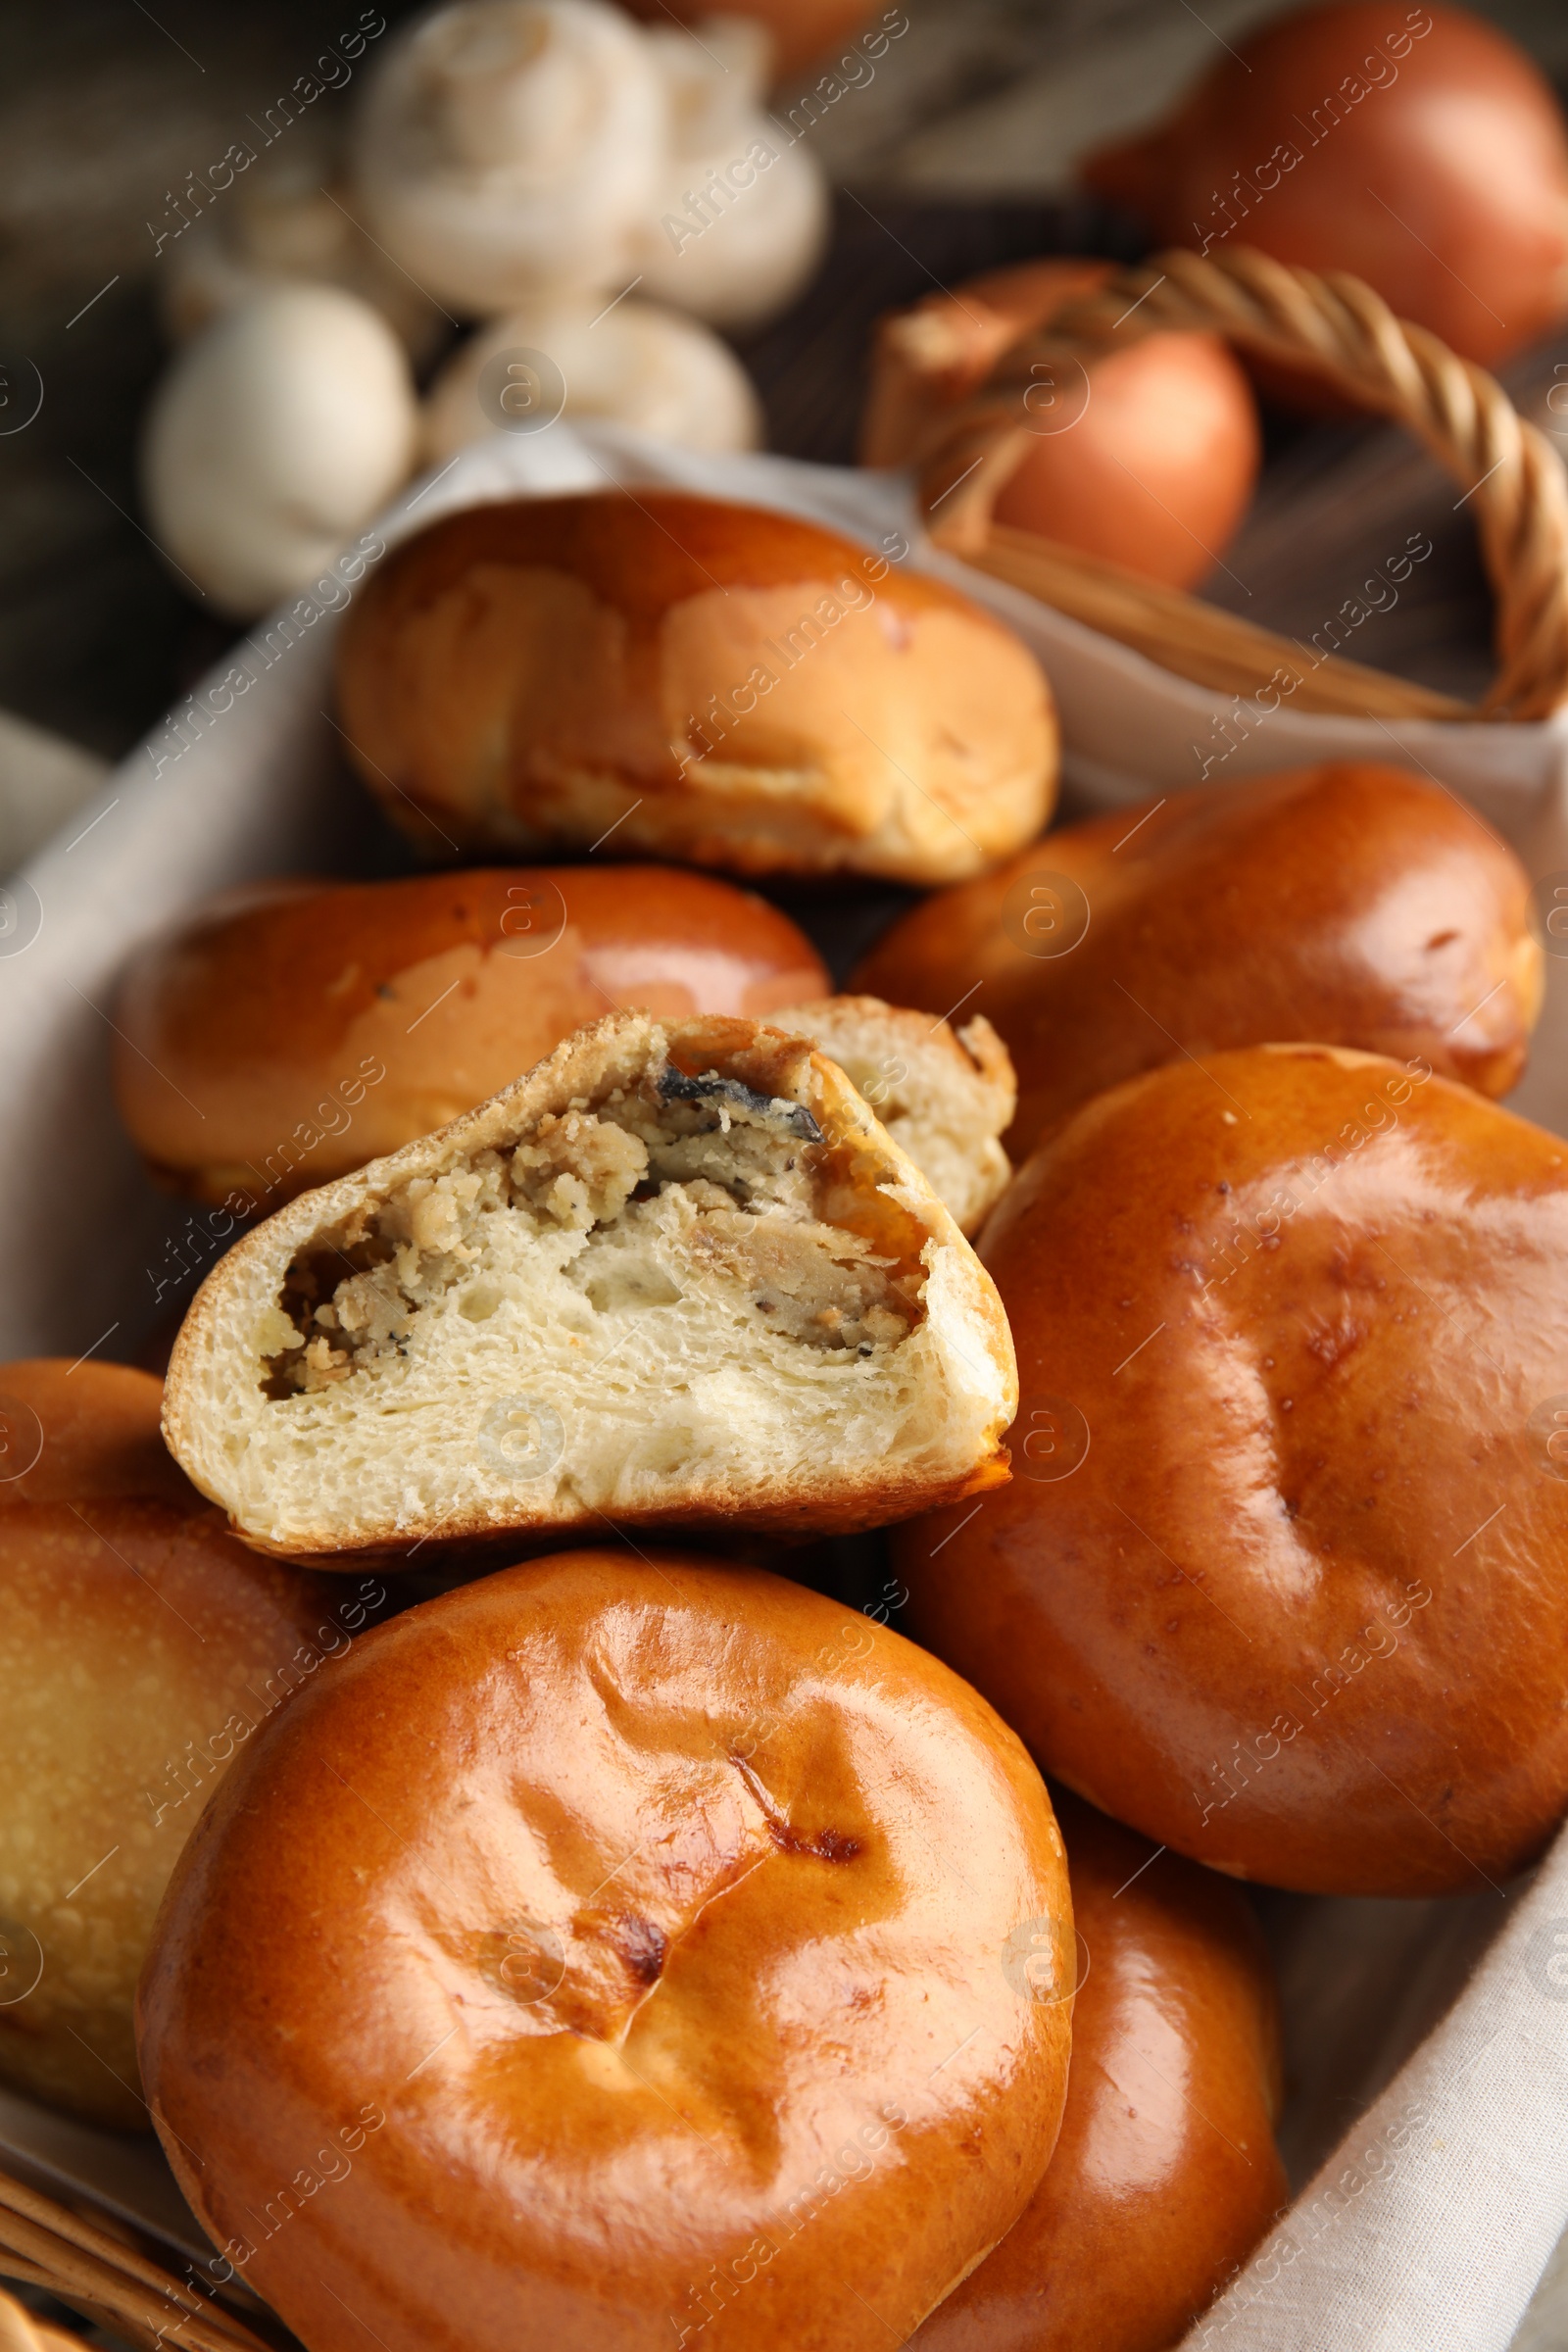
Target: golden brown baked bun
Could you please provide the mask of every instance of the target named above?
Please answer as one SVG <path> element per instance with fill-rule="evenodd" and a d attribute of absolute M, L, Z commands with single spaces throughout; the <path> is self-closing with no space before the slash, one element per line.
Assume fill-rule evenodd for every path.
<path fill-rule="evenodd" d="M 117 2129 L 145 2129 L 132 2035 L 132 1996 L 158 1905 L 180 1847 L 210 1789 L 258 1724 L 368 1620 L 366 1597 L 259 1560 L 234 1541 L 170 1459 L 159 1437 L 160 1382 L 127 1366 L 38 1360 L 0 1365 L 0 1419 L 7 1469 L 0 1479 L 0 2082 Z"/>
<path fill-rule="evenodd" d="M 999 1138 L 1012 1121 L 1018 1093 L 1007 1050 L 982 1014 L 954 1031 L 948 1023 L 863 996 L 838 995 L 782 1009 L 770 1016 L 771 1024 L 805 1034 L 849 1076 L 890 1136 L 919 1168 L 966 1235 L 973 1235 L 1004 1190 L 1012 1171 Z"/>
<path fill-rule="evenodd" d="M 33 1358 L 0 1365 L 0 1517 L 24 1505 L 84 1504 L 101 1498 L 141 1499 L 171 1504 L 188 1514 L 205 1506 L 164 1446 L 160 1425 L 161 1383 L 127 1366 L 86 1360 L 76 1367 L 63 1359 Z"/>
<path fill-rule="evenodd" d="M 121 1113 L 134 1142 L 162 1180 L 242 1215 L 269 1208 L 446 1124 L 529 1068 L 573 1030 L 618 1008 L 760 1016 L 827 987 L 827 972 L 798 926 L 758 897 L 713 878 L 653 866 L 491 869 L 358 884 L 302 881 L 254 885 L 222 896 L 145 950 L 126 975 L 116 1010 L 115 1085 Z"/>
<path fill-rule="evenodd" d="M 1051 1772 L 1155 1839 L 1232 1874 L 1312 1891 L 1385 1895 L 1475 1890 L 1518 1871 L 1538 1853 L 1568 1801 L 1568 1144 L 1439 1077 L 1347 1049 L 1289 1045 L 1179 1061 L 1097 1099 L 1042 1145 L 992 1216 L 982 1241 L 1017 1343 L 1021 1391 L 1012 1484 L 969 1510 L 923 1523 L 900 1539 L 915 1631 L 990 1697 Z"/>
<path fill-rule="evenodd" d="M 1257 1922 L 1247 1900 L 1220 1879 L 1152 1845 L 1070 1795 L 1054 1798 L 1067 1850 L 1079 1959 L 1067 2101 L 1054 2156 L 1025 2214 L 984 2263 L 937 2309 L 912 2340 L 915 2352 L 1167 2352 L 1272 2225 L 1289 2191 L 1272 2134 L 1280 2098 L 1277 1990 Z"/>
<path fill-rule="evenodd" d="M 207 1277 L 170 1359 L 164 1426 L 176 1458 L 252 1544 L 344 1568 L 349 1555 L 460 1545 L 596 1533 L 610 1521 L 814 1535 L 882 1524 L 1007 1476 L 1002 1438 L 1016 1405 L 1011 1341 L 993 1287 L 948 1210 L 839 1068 L 800 1037 L 743 1020 L 616 1014 L 568 1040 L 532 1073 L 447 1128 L 284 1207 L 238 1243 Z"/>
<path fill-rule="evenodd" d="M 969 1689 L 900 1636 L 772 1576 L 667 1553 L 634 1559 L 617 1549 L 563 1554 L 461 1588 L 381 1629 L 258 1741 L 203 1822 L 166 1904 L 140 1991 L 139 2047 L 160 2134 L 185 2193 L 224 2257 L 317 2352 L 514 2352 L 521 2342 L 594 2352 L 661 2352 L 714 2331 L 735 2352 L 874 2352 L 905 2336 L 1022 2211 L 1051 2154 L 1064 2092 L 1073 1946 L 1066 1869 L 1045 1788 L 1020 1743 Z M 1033 1984 L 1008 1954 L 1034 1953 Z"/>
<path fill-rule="evenodd" d="M 1349 1045 L 1401 1056 L 1419 1053 L 1442 1074 L 1498 1096 L 1518 1081 L 1542 996 L 1543 956 L 1529 927 L 1530 881 L 1510 849 L 1450 794 L 1400 769 L 1368 762 L 1337 763 L 1196 790 L 1053 833 L 996 874 L 922 903 L 895 926 L 858 969 L 856 986 L 942 1013 L 961 999 L 995 1023 L 1016 1064 L 1020 1108 L 1007 1145 L 1019 1159 L 1063 1112 L 1105 1088 L 1173 1056 L 1293 1038 Z"/>
<path fill-rule="evenodd" d="M 528 854 L 553 845 L 593 846 L 613 832 L 615 849 L 757 874 L 860 872 L 927 885 L 977 874 L 1035 836 L 1053 805 L 1057 754 L 1054 707 L 1039 664 L 1007 629 L 960 593 L 840 535 L 780 514 L 653 489 L 492 504 L 444 516 L 392 550 L 347 613 L 337 645 L 341 721 L 364 780 L 423 850 L 460 846 Z"/>

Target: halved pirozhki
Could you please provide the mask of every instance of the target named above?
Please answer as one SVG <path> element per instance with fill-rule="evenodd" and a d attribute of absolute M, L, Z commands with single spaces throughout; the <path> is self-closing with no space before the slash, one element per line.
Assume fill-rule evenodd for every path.
<path fill-rule="evenodd" d="M 766 1013 L 769 1024 L 799 1032 L 836 1062 L 874 1109 L 889 1136 L 922 1170 L 966 1235 L 976 1235 L 1010 1179 L 1011 1166 L 1000 1140 L 1017 1110 L 1017 1084 L 1008 1051 L 984 1015 L 975 1015 L 955 1032 L 947 1022 L 865 996 L 836 995 Z"/>
<path fill-rule="evenodd" d="M 302 1557 L 452 1545 L 527 1531 L 710 1522 L 799 1534 L 882 1524 L 1005 1479 L 1004 1435 L 1017 1404 L 1012 1344 L 996 1291 L 944 1204 L 838 1067 L 802 1039 L 744 1019 L 621 1013 L 575 1034 L 526 1076 L 449 1126 L 291 1203 L 239 1243 L 202 1285 L 181 1329 L 167 1377 L 165 1434 L 180 1464 L 257 1547 Z"/>

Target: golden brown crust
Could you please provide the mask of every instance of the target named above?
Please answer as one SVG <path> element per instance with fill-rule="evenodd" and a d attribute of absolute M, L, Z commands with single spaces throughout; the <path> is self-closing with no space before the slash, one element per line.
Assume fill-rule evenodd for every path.
<path fill-rule="evenodd" d="M 168 1453 L 161 1432 L 162 1382 L 131 1366 L 88 1360 L 73 1364 L 62 1358 L 32 1358 L 0 1364 L 0 1513 L 22 1505 L 84 1501 L 98 1496 L 158 1500 L 194 1514 L 208 1507 Z"/>
<path fill-rule="evenodd" d="M 713 878 L 653 866 L 492 868 L 361 884 L 270 883 L 224 895 L 149 947 L 130 968 L 116 1007 L 115 1086 L 121 1113 L 137 1147 L 162 1179 L 242 1215 L 264 1211 L 447 1123 L 533 1065 L 573 1030 L 618 1007 L 758 1016 L 826 986 L 828 976 L 804 934 L 765 901 Z"/>
<path fill-rule="evenodd" d="M 140 1996 L 140 2051 L 165 2149 L 214 2242 L 318 2352 L 377 2340 L 390 2352 L 514 2352 L 520 2340 L 616 2352 L 700 2344 L 708 2320 L 733 2351 L 869 2352 L 906 2333 L 1023 2208 L 1055 2140 L 1065 2075 L 1072 1942 L 1066 1872 L 1045 1789 L 1019 1743 L 969 1690 L 903 1639 L 799 1587 L 712 1562 L 601 1550 L 562 1555 L 463 1588 L 375 1633 L 259 1740 L 200 1827 L 165 1909 Z M 1020 1932 L 1049 1973 L 1034 1998 L 1005 1966 Z"/>
<path fill-rule="evenodd" d="M 772 1016 L 779 1026 L 799 1030 L 844 1069 L 896 1142 L 921 1169 L 966 1235 L 974 1236 L 1009 1180 L 1010 1163 L 998 1139 L 1014 1118 L 1017 1085 L 1006 1049 L 989 1021 L 980 1014 L 955 1032 L 948 1023 L 868 997 L 844 994 L 785 1007 Z"/>
<path fill-rule="evenodd" d="M 992 876 L 929 900 L 897 924 L 859 967 L 854 985 L 941 1012 L 962 997 L 994 1021 L 1016 1064 L 1021 1100 L 1008 1150 L 1021 1158 L 1054 1120 L 1098 1092 L 1174 1055 L 1298 1038 L 1427 1058 L 1437 1071 L 1494 1095 L 1516 1084 L 1541 1001 L 1542 956 L 1530 927 L 1530 880 L 1510 849 L 1450 794 L 1400 769 L 1370 762 L 1336 763 L 1195 790 L 1054 832 Z"/>
<path fill-rule="evenodd" d="M 1049 688 L 1022 643 L 969 599 L 849 539 L 781 514 L 654 490 L 492 504 L 445 516 L 392 551 L 348 613 L 338 646 L 338 688 L 343 726 L 365 781 L 422 847 L 451 843 L 526 852 L 552 844 L 593 845 L 613 829 L 617 849 L 756 873 L 872 872 L 927 884 L 980 871 L 1037 833 L 1054 798 L 1057 740 Z"/>
<path fill-rule="evenodd" d="M 158 1433 L 160 1382 L 128 1367 L 45 1359 L 0 1365 L 0 1414 L 31 1468 L 0 1485 L 0 1911 L 6 1950 L 0 1996 L 0 2082 L 115 2130 L 145 2130 L 132 2039 L 131 1997 L 161 1895 L 181 1844 L 213 1785 L 255 1727 L 368 1621 L 365 1597 L 259 1559 L 240 1545 L 169 1459 Z"/>
<path fill-rule="evenodd" d="M 918 1634 L 985 1690 L 1052 1772 L 1152 1838 L 1234 1875 L 1319 1892 L 1414 1895 L 1499 1885 L 1539 1854 L 1568 1800 L 1568 1490 L 1555 1457 L 1568 1417 L 1568 1144 L 1437 1076 L 1345 1049 L 1287 1045 L 1177 1062 L 1096 1099 L 1034 1154 L 990 1221 L 981 1246 L 1010 1317 L 1021 1362 L 1016 1479 L 951 1537 L 947 1515 L 900 1535 Z"/>
<path fill-rule="evenodd" d="M 1248 1900 L 1219 1878 L 1157 1848 L 1068 1794 L 1054 1798 L 1068 1851 L 1078 1954 L 1071 2067 L 1061 2132 L 1049 2170 L 1020 2221 L 974 2274 L 936 2310 L 912 2341 L 923 2352 L 1168 2352 L 1267 2230 L 1289 2196 L 1273 2134 L 1281 2088 L 1277 1991 L 1262 1937 Z"/>
<path fill-rule="evenodd" d="M 948 1210 L 839 1069 L 801 1039 L 751 1021 L 713 1017 L 657 1023 L 641 1015 L 613 1015 L 564 1043 L 543 1064 L 475 1111 L 360 1172 L 299 1199 L 237 1243 L 202 1284 L 176 1339 L 166 1385 L 164 1427 L 171 1448 L 199 1488 L 225 1508 L 244 1542 L 297 1561 L 341 1568 L 408 1553 L 464 1557 L 603 1522 L 656 1528 L 716 1526 L 800 1537 L 882 1524 L 1005 1482 L 1009 1460 L 1002 1440 L 1015 1403 L 1010 1334 L 993 1288 Z M 352 1419 L 377 1401 L 346 1388 L 344 1423 L 297 1428 L 263 1386 L 283 1282 L 297 1262 L 411 1185 L 468 1167 L 484 1152 L 504 1153 L 619 1086 L 634 1088 L 666 1059 L 681 1073 L 716 1073 L 776 1102 L 803 1106 L 821 1134 L 798 1152 L 823 1186 L 830 1221 L 922 1281 L 920 1320 L 903 1348 L 920 1350 L 908 1414 L 888 1446 L 856 1446 L 854 1426 L 885 1394 L 879 1367 L 867 1365 L 865 1393 L 846 1387 L 839 1409 L 848 1415 L 805 1477 L 775 1458 L 789 1423 L 758 1445 L 731 1401 L 725 1412 L 740 1450 L 713 1468 L 681 1455 L 628 1491 L 620 1479 L 600 1503 L 584 1499 L 598 1458 L 566 1427 L 548 1470 L 519 1484 L 497 1473 L 478 1439 L 478 1416 L 497 1379 L 508 1392 L 542 1383 L 552 1412 L 568 1400 L 526 1331 L 500 1364 L 475 1343 L 471 1358 L 401 1422 L 410 1483 L 386 1513 L 368 1503 L 346 1467 L 364 1437 Z M 662 1372 L 636 1398 L 639 1422 L 657 1430 L 668 1399 Z M 470 1380 L 479 1398 L 456 1437 L 442 1417 L 452 1397 L 466 1398 Z M 428 1422 L 443 1447 L 427 1466 L 417 1451 Z M 735 1341 L 726 1359 L 732 1371 L 745 1367 L 750 1341 Z M 611 1437 L 619 1463 L 629 1447 L 625 1430 Z M 282 1496 L 283 1470 L 301 1483 Z M 603 1363 L 582 1353 L 582 1373 Z"/>

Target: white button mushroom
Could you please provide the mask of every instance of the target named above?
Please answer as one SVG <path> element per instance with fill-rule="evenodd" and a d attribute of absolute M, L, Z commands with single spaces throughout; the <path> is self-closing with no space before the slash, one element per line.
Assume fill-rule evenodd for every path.
<path fill-rule="evenodd" d="M 314 577 L 408 477 L 416 447 L 417 410 L 405 352 L 380 315 L 356 296 L 335 288 L 294 284 L 251 297 L 218 318 L 178 355 L 153 397 L 141 450 L 142 494 L 154 542 L 227 612 L 248 619 Z"/>
<path fill-rule="evenodd" d="M 665 87 L 643 35 L 620 11 L 600 0 L 458 0 L 399 36 L 380 59 L 365 94 L 353 143 L 353 177 L 369 230 L 428 293 L 471 315 L 488 318 L 548 289 L 615 290 L 633 275 L 630 251 L 650 206 L 668 144 Z"/>
<path fill-rule="evenodd" d="M 443 312 L 380 252 L 356 220 L 354 199 L 341 186 L 332 143 L 301 126 L 293 143 L 273 149 L 249 170 L 209 213 L 179 234 L 163 266 L 161 310 L 167 328 L 181 342 L 243 298 L 282 281 L 338 284 L 368 300 L 388 318 L 417 362 L 432 356 L 447 328 Z"/>
<path fill-rule="evenodd" d="M 671 154 L 637 255 L 644 293 L 729 328 L 752 326 L 782 310 L 802 291 L 819 261 L 828 234 L 830 208 L 824 176 L 808 149 L 762 111 L 770 43 L 762 26 L 736 18 L 705 23 L 701 37 L 675 29 L 653 30 L 646 39 L 665 77 L 672 127 Z"/>
<path fill-rule="evenodd" d="M 580 302 L 541 302 L 494 323 L 459 347 L 436 379 L 425 402 L 425 456 L 435 464 L 496 429 L 528 429 L 563 414 L 569 419 L 606 418 L 692 448 L 725 452 L 755 449 L 762 437 L 759 401 L 747 373 L 730 350 L 704 326 L 659 306 L 629 298 L 608 311 Z"/>

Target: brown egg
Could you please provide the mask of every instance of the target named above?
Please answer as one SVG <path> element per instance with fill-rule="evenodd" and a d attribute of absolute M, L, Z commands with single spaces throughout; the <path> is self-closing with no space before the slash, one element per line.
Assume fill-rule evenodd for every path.
<path fill-rule="evenodd" d="M 1141 216 L 1159 240 L 1214 253 L 1230 238 L 1310 270 L 1348 270 L 1371 284 L 1398 315 L 1429 327 L 1458 353 L 1493 368 L 1554 328 L 1568 312 L 1568 137 L 1553 90 L 1534 61 L 1499 29 L 1463 10 L 1438 6 L 1389 10 L 1371 0 L 1351 0 L 1276 19 L 1219 59 L 1167 122 L 1128 144 L 1094 155 L 1083 169 L 1088 186 Z"/>
<path fill-rule="evenodd" d="M 145 2129 L 132 2035 L 132 1996 L 159 1902 L 183 1841 L 214 1785 L 258 1725 L 367 1623 L 378 1586 L 342 1591 L 260 1559 L 233 1541 L 167 1455 L 159 1436 L 160 1382 L 125 1366 L 42 1360 L 0 1365 L 0 1425 L 7 1470 L 0 1487 L 0 2082 L 116 2129 Z"/>
<path fill-rule="evenodd" d="M 393 881 L 335 885 L 311 881 L 254 886 L 217 900 L 143 952 L 126 976 L 116 1010 L 115 1082 L 122 1118 L 158 1177 L 204 1200 L 253 1214 L 394 1150 L 467 1110 L 531 1067 L 576 1028 L 625 1004 L 658 1012 L 763 1015 L 824 990 L 828 975 L 808 942 L 792 921 L 756 896 L 714 879 L 653 866 L 486 869 Z"/>
<path fill-rule="evenodd" d="M 1057 2147 L 1042 2183 L 1015 2228 L 914 2335 L 915 2352 L 1168 2352 L 1269 2228 L 1287 2198 L 1287 2180 L 1271 2134 L 1279 2104 L 1279 2033 L 1275 1984 L 1257 1923 L 1246 1898 L 1215 1876 L 1159 1849 L 1068 1794 L 1055 1799 L 1067 1850 L 1080 1963 L 1068 2092 Z"/>
<path fill-rule="evenodd" d="M 871 2352 L 906 2334 L 1017 2218 L 1050 2159 L 1064 2095 L 1074 1937 L 1062 1846 L 1040 1777 L 1014 1737 L 956 1676 L 897 1635 L 793 1584 L 683 1555 L 585 1549 L 469 1584 L 383 1628 L 256 1743 L 188 1849 L 141 1986 L 139 2049 L 166 2152 L 216 2245 L 215 2279 L 240 2273 L 317 2352 L 375 2341 L 389 2352 L 514 2352 L 520 2342 L 633 2352 L 714 2339 L 739 2351 Z"/>
<path fill-rule="evenodd" d="M 1054 1122 L 1088 1097 L 1173 1056 L 1289 1039 L 1347 1044 L 1401 1056 L 1422 1054 L 1440 1073 L 1497 1096 L 1517 1083 L 1542 998 L 1544 957 L 1529 925 L 1530 880 L 1509 849 L 1449 792 L 1402 770 L 1369 762 L 1336 762 L 1171 796 L 1052 833 L 990 877 L 929 898 L 894 926 L 858 969 L 855 986 L 940 1013 L 957 1003 L 990 1018 L 1016 1064 L 1020 1103 L 1007 1148 L 1019 1159 Z"/>
<path fill-rule="evenodd" d="M 904 561 L 909 548 L 895 530 L 875 549 L 794 514 L 655 489 L 500 501 L 445 514 L 394 548 L 348 611 L 336 646 L 342 730 L 367 785 L 426 854 L 465 845 L 521 855 L 564 844 L 593 852 L 613 834 L 616 855 L 668 858 L 741 873 L 869 874 L 930 886 L 982 871 L 1037 833 L 1053 805 L 1058 755 L 1054 705 L 1039 663 L 1013 633 L 970 598 Z"/>
<path fill-rule="evenodd" d="M 1388 1895 L 1484 1889 L 1536 1858 L 1568 1800 L 1568 1144 L 1411 1062 L 1295 1044 L 1181 1060 L 1094 1100 L 1038 1149 L 987 1224 L 982 1249 L 1014 1331 L 1022 1392 L 1009 1487 L 908 1528 L 899 1542 L 917 1635 L 985 1691 L 1051 1772 L 1157 1840 L 1230 1873 L 1310 1891 Z"/>

